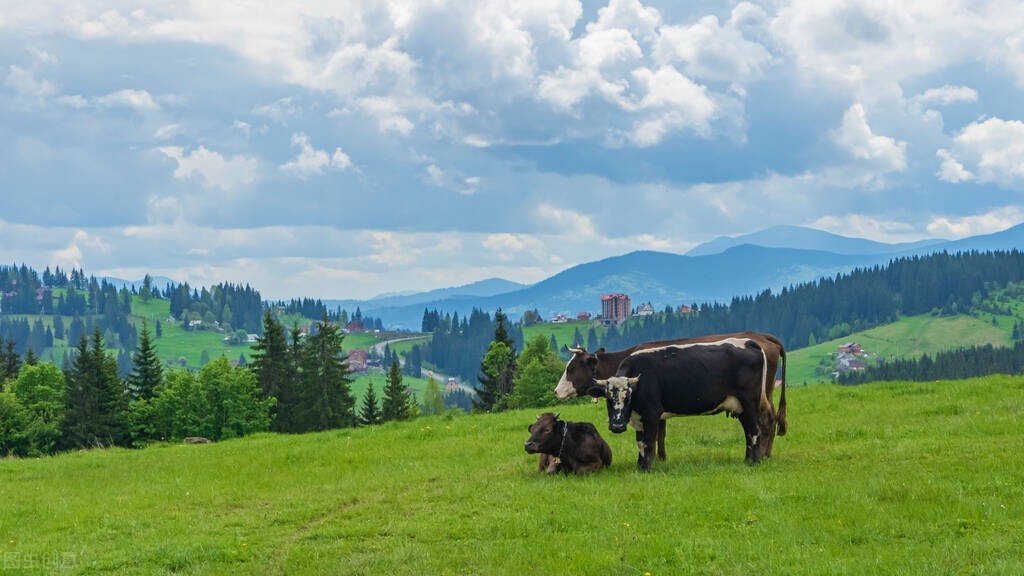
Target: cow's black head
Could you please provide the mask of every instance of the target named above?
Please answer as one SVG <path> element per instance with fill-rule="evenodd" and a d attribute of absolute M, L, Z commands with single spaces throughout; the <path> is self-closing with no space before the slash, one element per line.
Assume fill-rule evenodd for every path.
<path fill-rule="evenodd" d="M 563 433 L 564 423 L 559 420 L 558 414 L 548 412 L 540 415 L 534 423 L 527 428 L 531 435 L 524 445 L 525 451 L 532 454 L 537 453 L 557 454 L 561 441 L 561 437 Z"/>
<path fill-rule="evenodd" d="M 594 380 L 595 385 L 588 390 L 589 394 L 595 397 L 605 397 L 608 416 L 609 430 L 615 433 L 621 433 L 625 431 L 631 417 L 631 401 L 633 391 L 640 378 L 639 376 L 630 378 L 621 376 L 615 376 L 605 380 Z"/>
<path fill-rule="evenodd" d="M 600 348 L 593 354 L 588 353 L 584 347 L 574 348 L 564 347 L 573 354 L 554 392 L 557 399 L 563 400 L 584 395 L 593 384 L 593 380 L 595 376 L 598 363 L 598 355 L 604 353 L 604 348 Z"/>

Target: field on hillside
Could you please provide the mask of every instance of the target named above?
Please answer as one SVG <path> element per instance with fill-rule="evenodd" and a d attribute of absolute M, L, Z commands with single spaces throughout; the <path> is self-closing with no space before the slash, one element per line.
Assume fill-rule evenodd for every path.
<path fill-rule="evenodd" d="M 602 433 L 612 445 L 615 461 L 609 469 L 588 477 L 546 477 L 535 472 L 536 460 L 521 449 L 537 410 L 488 415 L 452 415 L 376 427 L 300 436 L 261 435 L 208 446 L 162 445 L 139 451 L 100 450 L 40 459 L 0 460 L 0 544 L 7 574 L 413 574 L 646 574 L 1024 574 L 1024 461 L 1019 456 L 1024 400 L 1024 378 L 996 377 L 954 382 L 873 384 L 852 388 L 817 386 L 789 390 L 790 434 L 776 440 L 774 459 L 757 467 L 745 466 L 739 423 L 719 415 L 670 421 L 667 463 L 656 463 L 652 474 L 636 472 L 634 435 Z M 582 403 L 560 407 L 563 417 L 600 423 L 604 406 Z"/>
<path fill-rule="evenodd" d="M 895 357 L 916 358 L 926 353 L 933 355 L 938 352 L 957 348 L 988 344 L 1010 347 L 1013 317 L 1007 316 L 996 316 L 996 326 L 992 322 L 993 315 L 983 313 L 977 317 L 965 315 L 951 316 L 934 316 L 929 314 L 903 317 L 899 321 L 789 352 L 787 359 L 787 381 L 795 385 L 825 381 L 830 378 L 816 373 L 817 365 L 830 353 L 835 354 L 838 345 L 848 342 L 857 342 L 874 357 L 879 354 L 884 358 Z"/>

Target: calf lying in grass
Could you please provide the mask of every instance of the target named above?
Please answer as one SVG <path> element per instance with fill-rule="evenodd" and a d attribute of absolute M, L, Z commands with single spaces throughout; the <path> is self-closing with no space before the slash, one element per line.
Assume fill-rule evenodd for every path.
<path fill-rule="evenodd" d="M 548 412 L 539 416 L 536 422 L 529 427 L 531 436 L 524 446 L 527 453 L 541 453 L 539 468 L 550 474 L 560 471 L 564 473 L 583 474 L 596 471 L 611 464 L 612 458 L 611 449 L 592 424 L 559 420 L 558 415 Z"/>

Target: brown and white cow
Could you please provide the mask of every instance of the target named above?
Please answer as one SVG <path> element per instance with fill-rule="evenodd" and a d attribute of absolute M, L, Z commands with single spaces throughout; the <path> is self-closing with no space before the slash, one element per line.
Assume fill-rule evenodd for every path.
<path fill-rule="evenodd" d="M 630 423 L 637 431 L 637 441 L 640 452 L 638 464 L 642 471 L 649 470 L 653 457 L 658 424 L 668 418 L 678 416 L 715 414 L 723 411 L 740 419 L 746 438 L 746 460 L 751 463 L 758 463 L 763 454 L 758 444 L 768 431 L 762 429 L 762 415 L 771 410 L 767 395 L 774 383 L 774 379 L 769 380 L 765 353 L 754 340 L 730 338 L 719 342 L 678 344 L 638 350 L 622 361 L 615 377 L 597 381 L 589 391 L 592 395 L 606 397 L 609 429 L 615 433 L 622 433 Z"/>
<path fill-rule="evenodd" d="M 557 472 L 580 474 L 590 473 L 611 465 L 612 455 L 610 447 L 600 435 L 593 424 L 560 420 L 557 414 L 548 412 L 538 416 L 536 422 L 528 427 L 531 435 L 524 445 L 525 452 L 533 454 L 540 453 L 550 458 L 540 458 L 539 469 L 550 474 Z"/>
<path fill-rule="evenodd" d="M 750 339 L 757 343 L 765 353 L 767 372 L 773 380 L 781 361 L 782 375 L 781 393 L 777 413 L 774 407 L 771 388 L 766 394 L 772 409 L 759 415 L 761 429 L 765 431 L 759 446 L 762 456 L 770 458 L 775 435 L 784 436 L 788 428 L 786 413 L 786 353 L 783 345 L 775 336 L 763 333 L 747 331 L 733 334 L 703 336 L 642 343 L 618 352 L 607 352 L 602 348 L 591 354 L 583 348 L 565 348 L 573 353 L 554 392 L 556 397 L 563 400 L 585 395 L 595 379 L 606 379 L 615 375 L 621 362 L 638 350 L 676 344 L 683 345 L 691 343 L 712 343 L 724 341 L 731 338 Z M 658 428 L 657 441 L 657 457 L 665 461 L 665 422 L 661 421 Z"/>

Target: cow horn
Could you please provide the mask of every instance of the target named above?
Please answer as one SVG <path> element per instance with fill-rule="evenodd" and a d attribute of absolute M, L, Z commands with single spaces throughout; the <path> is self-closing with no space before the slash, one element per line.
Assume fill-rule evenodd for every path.
<path fill-rule="evenodd" d="M 609 382 L 609 380 L 608 379 L 600 380 L 595 378 L 594 381 L 595 384 L 602 387 L 607 387 Z"/>
<path fill-rule="evenodd" d="M 581 347 L 568 347 L 568 345 L 564 345 L 565 349 L 570 352 L 574 354 L 581 354 L 586 353 L 586 352 L 585 348 Z"/>

